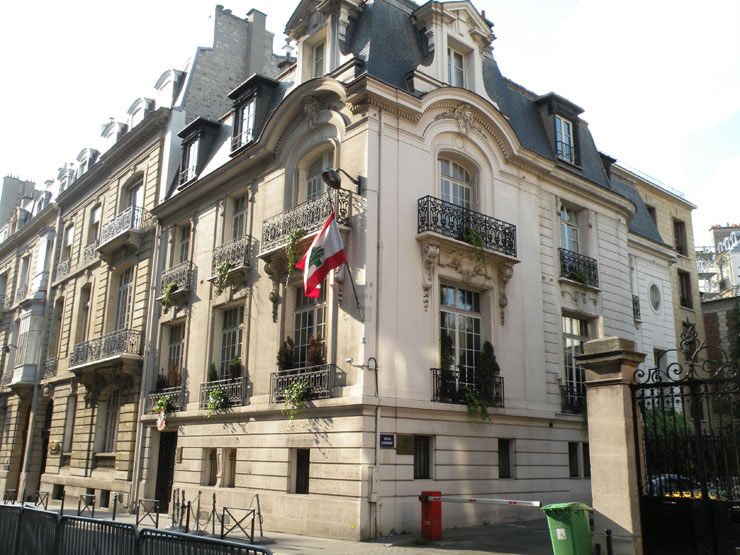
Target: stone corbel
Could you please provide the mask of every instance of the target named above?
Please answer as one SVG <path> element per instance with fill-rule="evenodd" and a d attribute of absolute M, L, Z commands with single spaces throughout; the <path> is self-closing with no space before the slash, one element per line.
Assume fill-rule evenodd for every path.
<path fill-rule="evenodd" d="M 421 251 L 422 267 L 422 283 L 424 304 L 425 312 L 428 311 L 430 292 L 433 285 L 434 271 L 434 267 L 438 260 L 439 254 L 439 246 L 432 243 L 430 243 L 423 246 Z"/>
<path fill-rule="evenodd" d="M 285 273 L 285 265 L 283 261 L 276 258 L 275 258 L 266 262 L 264 268 L 272 283 L 272 290 L 269 294 L 269 299 L 273 306 L 273 322 L 278 322 L 278 307 L 282 300 L 280 293 L 280 284 L 283 282 Z"/>
<path fill-rule="evenodd" d="M 343 286 L 345 279 L 345 266 L 341 265 L 335 270 L 334 275 L 334 280 L 337 285 L 337 295 L 338 301 L 341 305 L 343 298 Z"/>
<path fill-rule="evenodd" d="M 433 27 L 430 25 L 425 28 L 425 33 L 427 40 L 428 46 L 428 50 L 430 54 L 434 52 L 435 48 L 435 35 Z"/>
<path fill-rule="evenodd" d="M 502 327 L 505 323 L 505 308 L 508 304 L 508 299 L 505 290 L 506 286 L 513 275 L 513 266 L 508 264 L 504 264 L 499 267 L 498 277 L 499 295 L 500 320 Z"/>

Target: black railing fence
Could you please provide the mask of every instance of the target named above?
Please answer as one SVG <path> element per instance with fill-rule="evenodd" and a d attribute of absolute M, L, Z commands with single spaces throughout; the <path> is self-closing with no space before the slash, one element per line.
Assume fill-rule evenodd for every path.
<path fill-rule="evenodd" d="M 471 392 L 488 406 L 499 407 L 504 407 L 504 377 L 497 375 L 491 376 L 489 380 L 476 379 L 473 371 L 462 373 L 458 370 L 441 371 L 437 368 L 432 368 L 433 384 L 433 401 L 455 403 L 465 403 Z"/>
<path fill-rule="evenodd" d="M 585 285 L 599 288 L 598 265 L 596 260 L 587 256 L 566 249 L 560 248 L 560 265 L 561 269 L 560 276 L 569 279 L 580 282 Z"/>
<path fill-rule="evenodd" d="M 143 332 L 129 329 L 122 329 L 85 342 L 76 344 L 70 358 L 69 366 L 73 367 L 100 360 L 116 356 L 127 355 L 143 355 Z"/>
<path fill-rule="evenodd" d="M 271 402 L 284 402 L 284 392 L 286 388 L 296 382 L 308 381 L 307 399 L 323 399 L 330 398 L 336 383 L 337 366 L 332 364 L 322 365 L 275 372 L 271 374 L 271 391 L 270 389 Z"/>
<path fill-rule="evenodd" d="M 586 409 L 586 395 L 585 386 L 583 385 L 576 387 L 569 385 L 560 385 L 561 399 L 561 412 L 564 413 L 578 414 L 583 413 Z"/>
<path fill-rule="evenodd" d="M 417 223 L 417 233 L 431 231 L 455 239 L 466 241 L 473 239 L 482 243 L 482 248 L 514 257 L 517 256 L 516 226 L 497 219 L 431 196 L 426 196 L 418 200 Z"/>
<path fill-rule="evenodd" d="M 20 505 L 0 505 L 0 551 L 5 555 L 70 555 L 93 554 L 118 555 L 179 555 L 185 553 L 189 555 L 251 555 L 262 554 L 271 555 L 270 548 L 229 540 L 199 536 L 172 531 L 147 528 L 139 530 L 133 524 L 76 516 L 69 516 Z"/>

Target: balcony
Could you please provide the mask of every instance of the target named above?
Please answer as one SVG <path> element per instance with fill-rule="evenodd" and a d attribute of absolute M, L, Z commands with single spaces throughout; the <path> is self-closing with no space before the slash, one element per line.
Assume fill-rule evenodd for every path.
<path fill-rule="evenodd" d="M 231 147 L 232 152 L 248 144 L 253 141 L 253 130 L 248 130 L 250 131 L 245 131 L 233 136 L 232 138 Z"/>
<path fill-rule="evenodd" d="M 433 382 L 433 402 L 446 402 L 465 405 L 467 389 L 471 389 L 477 393 L 480 400 L 488 406 L 497 407 L 504 407 L 504 380 L 502 376 L 492 376 L 489 383 L 476 383 L 475 377 L 463 375 L 461 380 L 460 370 L 450 370 L 447 376 L 443 377 L 441 369 L 432 368 Z"/>
<path fill-rule="evenodd" d="M 70 358 L 69 366 L 72 371 L 85 366 L 99 366 L 105 363 L 122 362 L 126 360 L 130 360 L 138 362 L 142 360 L 143 352 L 143 332 L 126 329 L 122 329 L 82 343 L 76 344 Z"/>
<path fill-rule="evenodd" d="M 589 257 L 566 249 L 560 248 L 560 265 L 561 269 L 560 276 L 564 278 L 578 282 L 585 286 L 599 288 L 598 269 L 597 261 Z"/>
<path fill-rule="evenodd" d="M 568 385 L 560 385 L 561 399 L 561 412 L 565 413 L 578 414 L 584 413 L 586 409 L 586 394 L 584 386 L 576 387 Z"/>
<path fill-rule="evenodd" d="M 138 251 L 143 236 L 148 233 L 152 222 L 152 218 L 149 212 L 140 207 L 128 207 L 113 219 L 102 226 L 99 243 L 97 249 L 101 259 L 111 265 L 122 256 L 131 251 Z"/>
<path fill-rule="evenodd" d="M 56 268 L 55 275 L 55 279 L 59 279 L 65 276 L 69 273 L 71 265 L 71 258 L 66 258 L 66 259 L 58 263 Z"/>
<path fill-rule="evenodd" d="M 229 406 L 240 406 L 244 404 L 246 389 L 246 381 L 244 377 L 232 379 L 224 379 L 200 384 L 199 408 L 203 410 L 207 409 L 210 395 L 212 391 L 221 390 L 228 402 Z"/>
<path fill-rule="evenodd" d="M 252 237 L 248 235 L 244 235 L 240 237 L 215 248 L 212 255 L 212 263 L 211 280 L 217 276 L 219 267 L 222 263 L 227 262 L 231 265 L 227 276 L 230 278 L 239 273 L 244 274 L 249 270 L 251 262 L 250 258 L 251 250 Z"/>
<path fill-rule="evenodd" d="M 169 404 L 172 411 L 182 411 L 185 405 L 185 392 L 183 386 L 179 386 L 175 387 L 169 387 L 150 392 L 148 396 L 149 406 L 149 410 L 151 411 L 157 401 L 164 397 L 169 396 Z"/>
<path fill-rule="evenodd" d="M 37 371 L 37 365 L 33 363 L 24 364 L 24 363 L 16 361 L 16 365 L 13 369 L 7 368 L 2 378 L 2 386 L 21 390 L 33 387 L 36 381 Z"/>
<path fill-rule="evenodd" d="M 162 272 L 160 279 L 160 288 L 161 296 L 156 299 L 161 302 L 165 298 L 166 288 L 171 287 L 170 284 L 174 284 L 174 289 L 171 289 L 167 295 L 172 302 L 177 305 L 183 304 L 187 299 L 190 293 L 195 272 L 197 268 L 191 261 L 184 261 Z"/>
<path fill-rule="evenodd" d="M 42 366 L 41 379 L 46 379 L 51 378 L 56 376 L 58 363 L 58 359 L 56 357 L 52 358 L 49 358 L 44 361 Z"/>
<path fill-rule="evenodd" d="M 472 232 L 479 241 L 482 249 L 489 252 L 497 253 L 512 257 L 517 257 L 516 226 L 494 218 L 431 196 L 426 196 L 418 200 L 417 222 L 417 231 L 419 235 L 429 232 L 460 241 L 465 241 L 467 235 Z"/>
<path fill-rule="evenodd" d="M 84 265 L 92 261 L 99 256 L 97 251 L 98 245 L 98 241 L 94 241 L 83 248 L 81 262 Z"/>
<path fill-rule="evenodd" d="M 275 403 L 284 402 L 284 390 L 289 386 L 296 382 L 303 381 L 308 381 L 309 387 L 306 395 L 306 399 L 324 399 L 331 398 L 333 389 L 337 382 L 336 378 L 338 369 L 335 364 L 326 364 L 322 365 L 276 372 L 271 374 L 270 402 Z"/>
<path fill-rule="evenodd" d="M 350 227 L 352 193 L 346 190 L 339 190 L 331 190 L 328 195 L 322 195 L 320 198 L 302 203 L 276 216 L 266 219 L 263 223 L 260 250 L 260 256 L 286 245 L 291 231 L 301 228 L 307 236 L 321 229 L 331 213 L 333 205 L 335 211 L 337 224 L 346 228 Z"/>

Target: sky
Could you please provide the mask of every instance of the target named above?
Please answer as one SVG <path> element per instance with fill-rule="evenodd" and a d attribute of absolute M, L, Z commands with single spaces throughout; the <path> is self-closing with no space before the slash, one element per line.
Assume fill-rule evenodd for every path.
<path fill-rule="evenodd" d="M 494 55 L 504 75 L 538 94 L 554 91 L 579 105 L 600 150 L 679 191 L 698 208 L 692 213 L 696 246 L 709 244 L 709 225 L 740 222 L 740 41 L 737 37 L 740 3 L 736 0 L 705 0 L 701 5 L 683 0 L 477 0 L 472 3 L 494 23 Z M 214 4 L 206 0 L 132 0 L 110 4 L 95 0 L 39 0 L 31 4 L 4 2 L 0 8 L 0 115 L 4 132 L 0 134 L 0 176 L 11 175 L 41 183 L 54 177 L 64 162 L 73 161 L 84 147 L 95 145 L 103 125 L 112 117 L 124 121 L 127 109 L 137 97 L 151 96 L 155 81 L 168 68 L 182 68 L 198 46 L 211 46 Z M 298 1 L 221 0 L 224 6 L 243 18 L 251 8 L 267 13 L 267 29 L 275 33 L 274 50 L 283 54 L 285 25 Z"/>

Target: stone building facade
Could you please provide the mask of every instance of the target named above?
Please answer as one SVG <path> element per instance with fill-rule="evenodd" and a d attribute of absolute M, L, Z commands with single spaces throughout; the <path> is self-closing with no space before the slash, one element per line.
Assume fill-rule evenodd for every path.
<path fill-rule="evenodd" d="M 578 106 L 556 94 L 537 95 L 502 77 L 493 58 L 491 25 L 469 2 L 341 1 L 319 4 L 300 1 L 285 30 L 298 45 L 296 62 L 277 77 L 253 76 L 229 93 L 233 109 L 221 121 L 198 119 L 182 130 L 184 165 L 192 147 L 201 154 L 192 170 L 152 211 L 159 224 L 156 262 L 158 304 L 152 311 L 151 354 L 144 381 L 150 392 L 143 413 L 139 496 L 165 498 L 173 491 L 189 500 L 216 495 L 218 506 L 248 506 L 258 493 L 266 525 L 272 530 L 357 539 L 418 527 L 418 492 L 538 499 L 544 502 L 590 499 L 588 440 L 583 430 L 583 370 L 574 359 L 588 339 L 616 335 L 633 340 L 652 355 L 676 338 L 671 265 L 675 259 L 631 179 L 613 180 L 613 160 L 598 152 Z M 302 255 L 334 209 L 349 263 L 330 274 L 317 300 L 302 294 L 302 274 L 289 266 Z M 445 508 L 445 526 L 532 517 L 524 508 Z M 638 314 L 636 306 L 647 306 L 651 284 L 667 299 L 656 311 Z M 336 167 L 342 188 L 330 190 L 320 174 Z M 494 349 L 496 364 L 478 362 L 487 341 Z M 164 429 L 158 431 L 156 409 L 166 407 Z M 470 416 L 486 404 L 486 415 Z"/>

